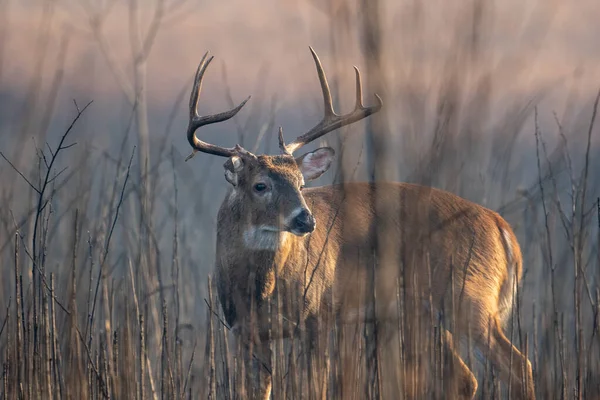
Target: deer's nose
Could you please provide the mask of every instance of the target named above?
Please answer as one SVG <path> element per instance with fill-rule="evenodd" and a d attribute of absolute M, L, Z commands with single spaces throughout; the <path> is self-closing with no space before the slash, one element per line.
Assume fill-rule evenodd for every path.
<path fill-rule="evenodd" d="M 316 226 L 316 222 L 312 214 L 306 209 L 302 209 L 293 219 L 290 228 L 293 233 L 304 234 L 313 232 Z"/>

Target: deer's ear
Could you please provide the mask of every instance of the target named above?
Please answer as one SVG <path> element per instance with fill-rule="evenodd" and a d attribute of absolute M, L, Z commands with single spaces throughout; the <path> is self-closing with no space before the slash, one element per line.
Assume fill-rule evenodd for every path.
<path fill-rule="evenodd" d="M 238 156 L 232 156 L 226 161 L 224 165 L 225 173 L 225 177 L 228 182 L 234 186 L 238 186 L 238 174 L 243 168 L 243 160 Z"/>
<path fill-rule="evenodd" d="M 313 180 L 319 177 L 328 170 L 335 155 L 335 153 L 333 149 L 329 147 L 323 147 L 311 152 L 307 153 L 297 158 L 296 157 L 296 162 L 304 177 L 305 181 Z"/>

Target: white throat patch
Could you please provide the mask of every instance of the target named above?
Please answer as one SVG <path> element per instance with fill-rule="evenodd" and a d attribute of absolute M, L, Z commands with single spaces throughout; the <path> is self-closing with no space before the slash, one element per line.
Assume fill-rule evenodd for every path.
<path fill-rule="evenodd" d="M 243 233 L 243 238 L 245 246 L 249 249 L 254 250 L 272 250 L 274 251 L 280 248 L 286 240 L 288 233 L 271 226 L 262 225 L 260 226 L 249 226 Z"/>

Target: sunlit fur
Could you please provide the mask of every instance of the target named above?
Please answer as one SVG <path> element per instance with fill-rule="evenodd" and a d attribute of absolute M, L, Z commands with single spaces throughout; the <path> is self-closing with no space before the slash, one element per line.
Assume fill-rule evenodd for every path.
<path fill-rule="evenodd" d="M 270 366 L 269 339 L 288 337 L 294 333 L 297 321 L 327 320 L 336 315 L 346 322 L 375 317 L 384 320 L 395 317 L 396 282 L 408 273 L 412 278 L 408 290 L 439 315 L 456 322 L 454 331 L 443 333 L 444 346 L 459 384 L 455 398 L 473 398 L 478 383 L 454 347 L 453 336 L 463 340 L 468 330 L 476 351 L 487 354 L 504 382 L 511 380 L 513 398 L 522 397 L 524 385 L 521 369 L 527 374 L 527 399 L 534 398 L 530 362 L 508 340 L 502 331 L 502 326 L 511 309 L 514 285 L 521 279 L 522 261 L 519 246 L 511 228 L 497 213 L 447 192 L 416 185 L 400 183 L 354 183 L 301 190 L 302 173 L 291 156 L 259 156 L 254 159 L 245 159 L 243 169 L 238 172 L 238 185 L 231 189 L 218 214 L 217 253 L 218 292 L 227 322 L 235 327 L 241 340 L 253 343 L 254 355 Z M 308 207 L 318 222 L 313 233 L 301 237 L 286 231 L 285 220 L 300 207 Z M 370 304 L 364 301 L 370 269 L 376 265 L 375 289 L 382 308 L 375 307 L 375 315 L 367 315 Z M 270 194 L 259 196 L 253 192 L 253 185 L 259 181 L 272 185 Z M 258 398 L 267 399 L 270 391 L 270 377 L 265 377 Z M 286 301 L 280 310 L 281 320 L 268 311 L 277 310 L 277 297 Z M 451 315 L 449 305 L 462 312 Z M 273 322 L 283 320 L 282 326 Z"/>

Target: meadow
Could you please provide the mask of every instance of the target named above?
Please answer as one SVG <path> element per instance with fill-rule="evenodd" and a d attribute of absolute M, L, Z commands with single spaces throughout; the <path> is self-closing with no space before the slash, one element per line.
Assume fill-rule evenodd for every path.
<path fill-rule="evenodd" d="M 524 271 L 506 333 L 532 362 L 537 399 L 600 399 L 600 51 L 596 43 L 600 4 L 586 0 L 577 7 L 554 2 L 414 1 L 344 0 L 281 2 L 270 0 L 252 7 L 241 1 L 172 0 L 138 1 L 0 0 L 0 271 L 0 330 L 1 396 L 6 399 L 152 399 L 244 399 L 247 393 L 235 340 L 223 318 L 213 280 L 217 211 L 227 188 L 220 158 L 200 154 L 184 162 L 191 150 L 185 136 L 188 97 L 195 68 L 206 50 L 216 57 L 206 76 L 199 113 L 217 113 L 252 95 L 248 104 L 234 119 L 201 132 L 210 142 L 229 147 L 238 142 L 256 153 L 277 153 L 277 127 L 281 126 L 289 139 L 312 127 L 322 115 L 320 93 L 308 46 L 316 48 L 330 79 L 336 109 L 350 110 L 354 100 L 353 64 L 363 70 L 365 103 L 372 104 L 374 92 L 385 101 L 381 113 L 321 139 L 337 150 L 337 165 L 311 185 L 370 180 L 406 181 L 444 189 L 499 212 L 514 228 L 523 252 Z M 445 399 L 438 329 L 420 336 L 424 365 L 416 365 L 405 357 L 403 323 L 390 326 L 391 336 L 379 342 L 371 322 L 327 326 L 329 343 L 313 380 L 309 382 L 304 338 L 274 342 L 273 399 L 310 398 L 317 390 L 330 399 L 403 399 L 414 385 L 420 398 Z M 464 358 L 479 380 L 478 399 L 507 398 L 507 391 L 487 361 L 481 362 L 468 341 L 462 343 Z M 398 303 L 400 322 L 406 310 Z"/>

